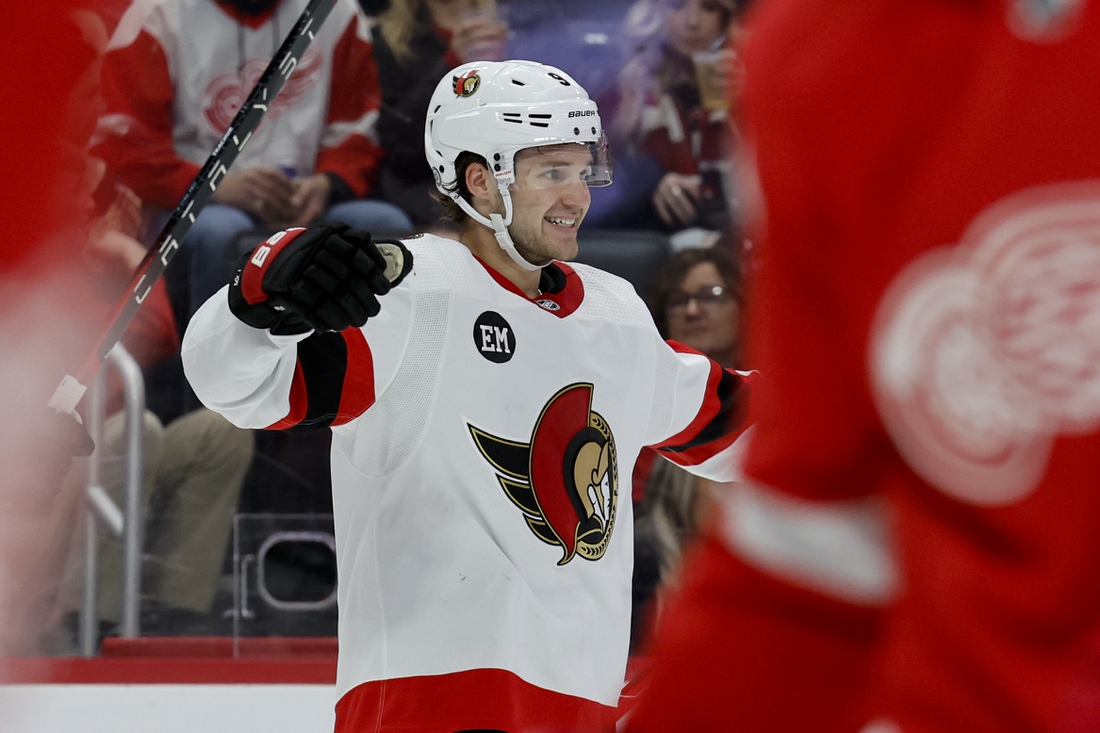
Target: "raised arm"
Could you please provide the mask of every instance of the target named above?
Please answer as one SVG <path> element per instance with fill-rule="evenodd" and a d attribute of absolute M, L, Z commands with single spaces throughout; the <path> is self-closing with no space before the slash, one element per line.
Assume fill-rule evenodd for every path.
<path fill-rule="evenodd" d="M 203 305 L 190 322 L 181 347 L 185 372 L 201 401 L 240 427 L 281 429 L 325 427 L 351 421 L 373 404 L 375 372 L 372 355 L 361 327 L 381 310 L 377 297 L 388 293 L 411 269 L 412 257 L 402 245 L 395 245 L 404 261 L 397 267 L 384 258 L 367 234 L 341 224 L 279 232 L 243 258 L 232 282 Z"/>
<path fill-rule="evenodd" d="M 673 340 L 659 347 L 655 386 L 655 400 L 651 427 L 656 433 L 653 444 L 660 454 L 694 474 L 710 480 L 722 482 L 736 480 L 740 476 L 734 457 L 739 451 L 738 441 L 749 427 L 749 404 L 753 374 L 724 369 L 702 354 Z"/>

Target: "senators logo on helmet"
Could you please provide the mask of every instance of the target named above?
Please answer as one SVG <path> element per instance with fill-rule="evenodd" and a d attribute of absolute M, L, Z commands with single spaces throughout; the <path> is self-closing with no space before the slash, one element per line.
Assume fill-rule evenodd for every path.
<path fill-rule="evenodd" d="M 617 457 L 613 436 L 605 419 L 591 410 L 593 384 L 577 383 L 563 388 L 547 402 L 538 418 L 529 443 L 514 441 L 492 435 L 472 425 L 467 425 L 480 453 L 496 469 L 498 481 L 505 494 L 520 510 L 529 528 L 540 541 L 562 548 L 563 555 L 557 564 L 564 565 L 578 555 L 587 560 L 597 560 L 604 555 L 614 529 L 618 494 Z"/>
<path fill-rule="evenodd" d="M 472 70 L 461 76 L 457 76 L 453 77 L 454 91 L 457 97 L 468 97 L 474 94 L 477 90 L 480 84 L 480 77 L 477 70 Z"/>

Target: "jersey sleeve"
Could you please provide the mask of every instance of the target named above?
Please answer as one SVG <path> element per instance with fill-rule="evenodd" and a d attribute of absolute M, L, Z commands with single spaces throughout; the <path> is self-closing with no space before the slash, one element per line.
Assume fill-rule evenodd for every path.
<path fill-rule="evenodd" d="M 373 190 L 379 166 L 384 153 L 378 142 L 377 127 L 381 97 L 381 86 L 366 19 L 357 9 L 344 31 L 334 51 L 329 104 L 316 167 L 318 172 L 329 173 L 338 176 L 356 197 L 365 197 Z"/>
<path fill-rule="evenodd" d="M 268 330 L 252 328 L 237 319 L 229 309 L 227 288 L 223 288 L 198 310 L 188 326 L 181 351 L 186 376 L 203 404 L 244 429 L 305 430 L 339 426 L 351 422 L 364 413 L 395 377 L 408 336 L 411 299 L 403 289 L 395 289 L 381 299 L 382 311 L 362 329 L 284 336 L 272 335 Z"/>
<path fill-rule="evenodd" d="M 692 473 L 710 480 L 723 482 L 735 480 L 739 475 L 735 457 L 741 448 L 736 444 L 747 428 L 751 373 L 724 369 L 702 354 L 674 341 L 658 345 L 655 372 L 654 406 L 651 415 L 649 442 L 661 455 Z"/>

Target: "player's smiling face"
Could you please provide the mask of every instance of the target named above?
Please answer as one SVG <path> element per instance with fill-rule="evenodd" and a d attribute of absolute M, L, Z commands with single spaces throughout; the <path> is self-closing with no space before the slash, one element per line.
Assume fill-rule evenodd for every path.
<path fill-rule="evenodd" d="M 522 150 L 515 157 L 516 182 L 510 187 L 514 212 L 509 231 L 518 252 L 531 263 L 542 264 L 554 259 L 567 261 L 575 258 L 578 249 L 577 230 L 591 204 L 591 196 L 584 178 L 592 163 L 592 156 L 587 146 L 579 144 L 563 144 Z"/>

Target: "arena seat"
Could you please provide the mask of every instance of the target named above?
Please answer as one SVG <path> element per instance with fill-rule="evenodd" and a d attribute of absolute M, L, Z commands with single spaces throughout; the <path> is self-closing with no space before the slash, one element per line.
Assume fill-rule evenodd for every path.
<path fill-rule="evenodd" d="M 576 261 L 608 271 L 629 281 L 640 294 L 671 255 L 671 247 L 665 234 L 649 230 L 608 230 L 583 231 L 578 238 L 580 250 Z"/>

